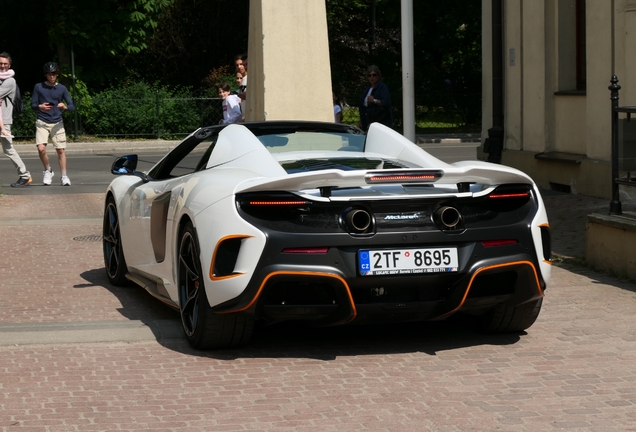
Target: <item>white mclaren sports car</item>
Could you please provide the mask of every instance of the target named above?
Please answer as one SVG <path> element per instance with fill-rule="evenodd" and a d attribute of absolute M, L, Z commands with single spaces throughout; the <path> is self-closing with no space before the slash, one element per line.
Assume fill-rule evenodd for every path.
<path fill-rule="evenodd" d="M 476 161 L 445 164 L 394 131 L 375 122 L 366 134 L 348 125 L 315 122 L 269 121 L 201 128 L 186 138 L 147 172 L 136 171 L 137 155 L 119 157 L 113 164 L 112 173 L 117 175 L 106 192 L 103 232 L 105 268 L 110 282 L 120 286 L 132 281 L 179 311 L 186 338 L 195 349 L 235 347 L 249 342 L 255 322 L 270 323 L 292 321 L 321 326 L 376 322 L 407 322 L 445 318 L 457 313 L 466 314 L 486 332 L 520 332 L 531 326 L 538 316 L 551 270 L 550 230 L 543 201 L 535 184 L 526 174 L 505 166 Z"/>

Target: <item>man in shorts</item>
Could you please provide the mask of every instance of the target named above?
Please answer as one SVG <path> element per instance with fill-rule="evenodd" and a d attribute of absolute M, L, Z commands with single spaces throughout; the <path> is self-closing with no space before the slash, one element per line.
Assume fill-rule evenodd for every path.
<path fill-rule="evenodd" d="M 61 186 L 70 186 L 71 182 L 67 175 L 65 150 L 66 146 L 66 136 L 62 116 L 62 111 L 75 109 L 71 98 L 66 87 L 58 83 L 59 67 L 56 62 L 49 62 L 44 65 L 43 70 L 46 80 L 35 85 L 31 105 L 32 109 L 37 111 L 36 130 L 36 142 L 40 159 L 44 165 L 43 178 L 44 185 L 51 185 L 54 174 L 49 163 L 49 159 L 46 152 L 46 147 L 50 138 L 57 153 L 61 174 Z"/>

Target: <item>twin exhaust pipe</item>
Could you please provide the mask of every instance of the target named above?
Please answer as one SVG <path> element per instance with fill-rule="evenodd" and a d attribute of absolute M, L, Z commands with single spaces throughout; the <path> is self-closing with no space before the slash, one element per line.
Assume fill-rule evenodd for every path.
<path fill-rule="evenodd" d="M 373 216 L 369 211 L 363 208 L 352 208 L 345 212 L 342 219 L 344 227 L 352 234 L 361 234 L 370 233 L 373 228 Z M 433 213 L 432 218 L 434 223 L 442 230 L 451 230 L 459 228 L 460 223 L 462 218 L 460 213 L 455 207 L 447 206 L 442 206 Z"/>

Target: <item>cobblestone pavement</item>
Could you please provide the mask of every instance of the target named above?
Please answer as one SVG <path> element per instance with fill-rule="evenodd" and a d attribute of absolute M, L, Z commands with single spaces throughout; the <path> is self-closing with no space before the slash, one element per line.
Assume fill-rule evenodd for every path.
<path fill-rule="evenodd" d="M 151 339 L 135 342 L 17 344 L 0 346 L 0 430 L 57 431 L 282 431 L 424 431 L 636 431 L 636 285 L 587 269 L 582 263 L 586 213 L 607 210 L 607 201 L 578 196 L 546 193 L 545 199 L 553 231 L 555 253 L 564 258 L 554 269 L 539 320 L 521 335 L 480 335 L 453 321 L 396 325 L 356 326 L 308 330 L 286 325 L 259 329 L 250 346 L 236 350 L 201 352 L 192 350 L 181 338 Z M 50 326 L 50 333 L 60 323 L 124 323 L 131 320 L 178 320 L 175 313 L 139 289 L 110 287 L 103 273 L 100 241 L 92 241 L 101 231 L 100 215 L 103 198 L 100 194 L 43 196 L 0 196 L 0 293 L 1 299 L 0 338 L 16 324 Z"/>

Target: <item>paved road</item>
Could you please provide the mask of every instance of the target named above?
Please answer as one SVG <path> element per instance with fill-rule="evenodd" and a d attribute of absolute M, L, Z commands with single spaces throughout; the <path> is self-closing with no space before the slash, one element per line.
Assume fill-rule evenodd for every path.
<path fill-rule="evenodd" d="M 17 180 L 17 174 L 8 158 L 0 155 L 0 183 L 3 194 L 10 195 L 72 194 L 77 193 L 102 193 L 113 178 L 110 168 L 116 157 L 136 151 L 121 145 L 116 149 L 114 143 L 112 147 L 101 149 L 95 153 L 89 153 L 75 145 L 69 152 L 67 164 L 69 176 L 72 182 L 72 187 L 61 187 L 59 183 L 60 175 L 56 155 L 50 155 L 50 161 L 55 174 L 52 185 L 47 187 L 42 184 L 42 166 L 33 146 L 19 145 L 19 150 L 27 168 L 31 171 L 34 181 L 28 188 L 11 188 L 10 184 Z M 432 143 L 421 146 L 435 156 L 449 163 L 464 160 L 475 160 L 477 143 L 454 143 L 448 144 Z M 164 154 L 171 144 L 162 146 L 162 151 L 145 151 L 139 154 L 139 160 L 138 169 L 142 171 L 150 169 Z"/>
<path fill-rule="evenodd" d="M 45 187 L 42 182 L 42 173 L 43 169 L 38 156 L 26 156 L 22 157 L 25 164 L 32 174 L 33 181 L 28 187 L 20 188 L 11 188 L 10 184 L 17 180 L 17 174 L 9 159 L 5 157 L 0 157 L 0 182 L 2 186 L 2 193 L 8 195 L 72 194 L 77 193 L 101 193 L 106 190 L 107 186 L 112 180 L 113 176 L 110 172 L 110 167 L 118 155 L 113 154 L 83 155 L 72 154 L 67 157 L 68 174 L 72 183 L 72 187 L 61 187 L 60 182 L 60 176 L 59 167 L 56 156 L 50 157 L 51 166 L 55 174 L 52 184 Z M 164 154 L 141 154 L 138 166 L 141 171 L 151 168 L 160 158 Z"/>
<path fill-rule="evenodd" d="M 104 275 L 99 238 L 104 193 L 37 194 L 0 196 L 0 299 L 0 430 L 59 431 L 223 431 L 236 430 L 281 431 L 421 431 L 636 431 L 636 287 L 633 283 L 594 272 L 581 265 L 586 213 L 607 208 L 607 201 L 571 195 L 547 194 L 545 198 L 554 231 L 554 249 L 564 261 L 554 269 L 541 315 L 534 326 L 521 335 L 486 336 L 472 332 L 457 322 L 443 322 L 305 330 L 287 325 L 259 329 L 250 347 L 206 353 L 192 350 L 180 336 L 178 315 L 140 289 L 112 287 Z"/>

